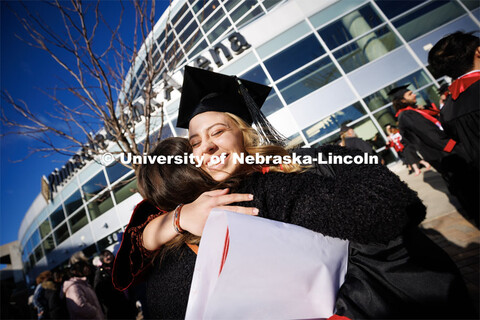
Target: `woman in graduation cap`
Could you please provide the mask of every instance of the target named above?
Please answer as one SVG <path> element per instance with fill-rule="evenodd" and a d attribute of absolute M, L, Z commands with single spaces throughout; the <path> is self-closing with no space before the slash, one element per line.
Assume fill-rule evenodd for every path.
<path fill-rule="evenodd" d="M 113 280 L 118 289 L 125 289 L 151 265 L 154 271 L 149 275 L 147 294 L 150 298 L 149 310 L 158 317 L 173 318 L 184 317 L 195 261 L 195 236 L 200 236 L 211 208 L 233 204 L 232 210 L 298 225 L 329 236 L 349 240 L 349 253 L 347 275 L 338 293 L 335 305 L 336 314 L 351 318 L 455 318 L 471 316 L 467 292 L 458 272 L 447 255 L 420 232 L 418 225 L 425 216 L 425 208 L 414 192 L 382 165 L 317 165 L 307 168 L 296 165 L 269 166 L 241 165 L 232 160 L 235 153 L 278 155 L 289 153 L 281 145 L 281 140 L 260 112 L 257 105 L 262 105 L 271 89 L 248 81 L 186 66 L 177 126 L 189 128 L 189 145 L 183 146 L 197 156 L 204 156 L 202 163 L 203 174 L 192 174 L 189 168 L 168 170 L 159 166 L 141 166 L 138 175 L 139 187 L 144 198 L 148 199 L 137 206 L 127 229 L 115 262 Z M 337 146 L 325 146 L 315 151 L 345 155 L 359 154 Z M 210 161 L 213 155 L 226 154 L 225 163 L 216 164 Z M 158 249 L 168 249 L 168 253 L 160 253 L 161 258 L 152 264 L 152 257 Z M 174 242 L 180 233 L 184 242 Z M 252 121 L 258 130 L 252 129 Z"/>

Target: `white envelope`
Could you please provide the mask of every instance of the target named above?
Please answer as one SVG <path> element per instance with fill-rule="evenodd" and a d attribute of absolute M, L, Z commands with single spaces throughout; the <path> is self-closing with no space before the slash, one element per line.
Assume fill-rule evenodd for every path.
<path fill-rule="evenodd" d="M 336 295 L 344 280 L 347 268 L 348 248 L 348 241 L 330 237 L 293 225 L 227 211 L 213 209 L 205 226 L 195 267 L 186 315 L 186 319 L 309 319 L 327 318 L 333 315 Z"/>

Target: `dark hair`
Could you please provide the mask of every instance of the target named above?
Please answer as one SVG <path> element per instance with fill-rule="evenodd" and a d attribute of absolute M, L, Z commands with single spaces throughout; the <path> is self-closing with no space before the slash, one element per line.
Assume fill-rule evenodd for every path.
<path fill-rule="evenodd" d="M 455 79 L 470 71 L 473 67 L 475 52 L 480 45 L 480 38 L 473 35 L 473 32 L 466 33 L 458 31 L 439 40 L 430 51 L 428 55 L 428 61 L 431 67 L 433 75 L 436 77 L 440 77 L 446 75 Z"/>
<path fill-rule="evenodd" d="M 403 96 L 402 98 L 397 98 L 393 99 L 392 104 L 394 111 L 397 112 L 400 110 L 405 108 L 409 106 L 410 104 L 404 101 L 404 100 Z"/>
<path fill-rule="evenodd" d="M 137 172 L 138 189 L 143 198 L 147 199 L 160 209 L 167 211 L 172 211 L 179 203 L 189 203 L 193 201 L 204 192 L 212 189 L 218 184 L 211 179 L 209 175 L 199 168 L 189 164 L 141 164 Z M 174 156 L 179 155 L 183 157 L 185 153 L 191 154 L 192 150 L 191 146 L 187 139 L 178 137 L 173 137 L 162 140 L 149 154 L 154 155 Z"/>
<path fill-rule="evenodd" d="M 72 276 L 81 277 L 86 276 L 85 272 L 85 268 L 87 267 L 90 268 L 89 264 L 86 262 L 82 260 L 79 261 L 75 263 L 70 266 L 70 273 Z"/>

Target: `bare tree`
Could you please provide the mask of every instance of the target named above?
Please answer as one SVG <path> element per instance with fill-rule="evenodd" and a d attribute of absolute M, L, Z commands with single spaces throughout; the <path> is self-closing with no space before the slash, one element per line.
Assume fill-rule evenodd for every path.
<path fill-rule="evenodd" d="M 3 105 L 1 116 L 2 124 L 9 130 L 4 134 L 20 134 L 29 136 L 41 142 L 44 147 L 32 149 L 27 157 L 38 152 L 49 154 L 53 152 L 90 159 L 98 159 L 98 156 L 115 147 L 116 153 L 128 153 L 139 155 L 149 151 L 152 144 L 161 137 L 163 126 L 163 104 L 157 100 L 154 86 L 166 61 L 164 54 L 154 59 L 155 42 L 152 31 L 155 24 L 155 1 L 137 0 L 128 3 L 118 2 L 122 9 L 118 19 L 113 25 L 102 16 L 101 1 L 84 3 L 80 0 L 61 1 L 53 0 L 44 3 L 57 11 L 63 23 L 64 30 L 56 30 L 23 3 L 23 14 L 12 10 L 29 36 L 20 38 L 29 45 L 45 51 L 66 71 L 70 78 L 62 81 L 63 87 L 46 93 L 55 104 L 55 110 L 49 114 L 50 118 L 46 120 L 32 112 L 27 104 L 4 91 L 2 95 L 6 105 L 22 116 L 19 122 L 8 118 Z M 125 10 L 135 10 L 135 27 L 133 31 L 133 44 L 129 45 L 122 38 L 119 32 Z M 58 97 L 59 91 L 64 95 L 67 91 L 79 104 L 73 105 Z M 108 41 L 102 36 L 102 44 L 97 40 L 100 28 L 108 31 Z M 139 75 L 143 84 L 140 92 L 135 92 L 138 87 L 135 80 Z M 159 119 L 161 124 L 158 134 L 153 132 Z M 132 67 L 141 64 L 138 69 Z M 138 75 L 139 68 L 144 69 Z M 137 127 L 143 129 L 139 133 Z"/>

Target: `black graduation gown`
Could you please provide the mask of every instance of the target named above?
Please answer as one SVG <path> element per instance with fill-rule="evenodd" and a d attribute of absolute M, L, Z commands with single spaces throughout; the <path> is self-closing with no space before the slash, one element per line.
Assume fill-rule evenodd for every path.
<path fill-rule="evenodd" d="M 447 146 L 452 143 L 450 138 L 432 122 L 416 111 L 410 110 L 406 110 L 401 112 L 398 118 L 399 127 L 401 135 L 415 146 L 425 160 L 431 164 L 435 169 L 441 173 L 445 171 L 442 167 L 442 160 L 449 155 L 458 153 L 457 149 L 462 147 L 455 145 L 451 151 L 444 151 L 449 149 Z M 463 149 L 459 151 L 463 153 Z"/>
<path fill-rule="evenodd" d="M 456 100 L 453 100 L 451 96 L 447 99 L 440 113 L 440 121 L 447 135 L 457 141 L 463 144 L 469 160 L 473 162 L 478 170 L 480 163 L 480 81 L 477 81 L 460 94 Z"/>
<path fill-rule="evenodd" d="M 346 137 L 345 140 L 345 147 L 352 149 L 357 149 L 365 153 L 368 153 L 374 155 L 376 154 L 373 149 L 371 145 L 367 142 L 357 137 Z"/>
<path fill-rule="evenodd" d="M 337 314 L 352 318 L 437 317 L 458 318 L 471 316 L 471 306 L 465 286 L 455 266 L 448 256 L 421 233 L 417 226 L 425 215 L 425 208 L 414 192 L 407 187 L 397 176 L 381 165 L 340 165 L 325 169 L 317 164 L 317 173 L 287 174 L 280 173 L 254 174 L 247 178 L 234 191 L 255 194 L 252 202 L 237 204 L 259 208 L 261 217 L 294 224 L 331 236 L 349 240 L 349 261 L 346 279 L 339 292 L 336 304 Z M 148 309 L 152 318 L 184 318 L 196 255 L 185 245 L 178 250 L 167 255 L 161 263 L 156 263 L 147 284 Z M 326 146 L 317 150 L 325 153 L 352 154 L 350 150 L 335 146 Z"/>

